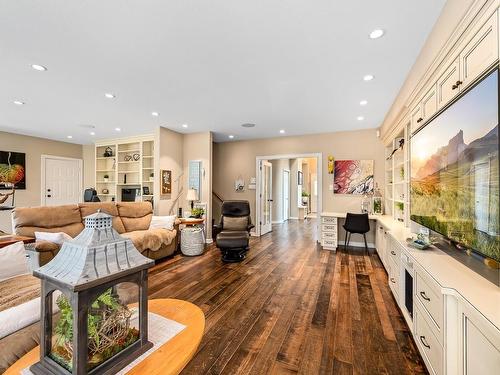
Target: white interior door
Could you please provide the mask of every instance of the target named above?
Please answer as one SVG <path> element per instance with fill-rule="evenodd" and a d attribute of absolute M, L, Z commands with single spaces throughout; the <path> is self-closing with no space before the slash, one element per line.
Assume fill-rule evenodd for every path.
<path fill-rule="evenodd" d="M 261 161 L 261 179 L 260 202 L 260 234 L 262 235 L 271 231 L 272 229 L 272 201 L 273 203 L 272 194 L 272 164 L 267 161 Z"/>
<path fill-rule="evenodd" d="M 311 188 L 310 192 L 311 192 L 310 202 L 311 208 L 310 208 L 312 213 L 317 213 L 317 209 L 318 191 L 318 180 L 317 175 L 316 173 L 312 173 L 310 177 L 311 184 L 310 188 Z"/>
<path fill-rule="evenodd" d="M 290 171 L 288 170 L 283 170 L 283 195 L 282 193 L 283 201 L 283 221 L 285 221 L 289 219 L 290 206 Z"/>
<path fill-rule="evenodd" d="M 61 158 L 49 156 L 42 156 L 42 205 L 53 205 L 76 204 L 82 200 L 82 160 L 78 159 Z"/>

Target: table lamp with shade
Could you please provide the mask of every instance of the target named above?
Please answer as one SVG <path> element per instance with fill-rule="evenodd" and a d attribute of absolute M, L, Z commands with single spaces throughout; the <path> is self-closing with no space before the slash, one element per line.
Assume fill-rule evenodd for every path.
<path fill-rule="evenodd" d="M 186 200 L 190 202 L 191 208 L 192 211 L 194 207 L 194 201 L 197 201 L 198 199 L 197 189 L 188 189 L 186 197 Z"/>

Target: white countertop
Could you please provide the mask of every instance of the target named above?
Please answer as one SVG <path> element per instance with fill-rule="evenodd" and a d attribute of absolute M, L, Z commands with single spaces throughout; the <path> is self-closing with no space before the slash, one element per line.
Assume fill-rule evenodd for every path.
<path fill-rule="evenodd" d="M 375 220 L 386 228 L 391 236 L 400 244 L 419 266 L 427 272 L 443 289 L 443 293 L 448 294 L 459 294 L 474 307 L 488 320 L 500 330 L 500 288 L 450 256 L 435 247 L 424 250 L 420 250 L 407 246 L 406 239 L 411 236 L 411 232 L 409 228 L 404 227 L 403 223 L 395 221 L 391 216 L 385 215 L 369 215 L 370 219 Z M 346 213 L 325 212 L 320 216 L 331 216 L 341 218 L 345 217 Z"/>

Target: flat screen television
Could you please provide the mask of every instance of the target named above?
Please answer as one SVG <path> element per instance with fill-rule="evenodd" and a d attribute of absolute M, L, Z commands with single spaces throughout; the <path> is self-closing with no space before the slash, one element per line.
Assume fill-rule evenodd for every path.
<path fill-rule="evenodd" d="M 410 219 L 444 236 L 465 248 L 469 249 L 500 262 L 499 161 L 499 138 L 498 134 L 499 112 L 499 75 L 497 68 L 411 137 Z"/>

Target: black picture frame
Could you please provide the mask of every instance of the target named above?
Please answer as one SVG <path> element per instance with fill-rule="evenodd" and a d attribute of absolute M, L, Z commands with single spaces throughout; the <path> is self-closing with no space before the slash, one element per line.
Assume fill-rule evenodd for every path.
<path fill-rule="evenodd" d="M 143 186 L 143 195 L 150 195 L 150 191 L 148 186 Z"/>
<path fill-rule="evenodd" d="M 299 185 L 303 185 L 303 173 L 300 171 L 298 171 L 297 184 Z"/>
<path fill-rule="evenodd" d="M 17 152 L 5 151 L 0 151 L 0 190 L 8 190 L 14 187 L 17 190 L 26 190 L 26 154 Z"/>

